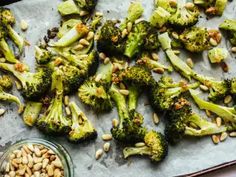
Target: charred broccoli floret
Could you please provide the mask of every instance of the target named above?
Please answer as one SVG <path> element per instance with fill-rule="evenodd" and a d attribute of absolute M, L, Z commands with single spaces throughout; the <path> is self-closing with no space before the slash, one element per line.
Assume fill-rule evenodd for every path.
<path fill-rule="evenodd" d="M 111 111 L 112 105 L 110 97 L 108 93 L 108 90 L 111 82 L 112 72 L 112 65 L 113 64 L 109 63 L 108 64 L 104 64 L 100 65 L 97 72 L 94 77 L 91 77 L 87 80 L 80 86 L 78 91 L 78 95 L 82 102 L 89 106 L 97 112 Z"/>
<path fill-rule="evenodd" d="M 197 91 L 191 90 L 190 89 L 190 93 L 193 98 L 195 102 L 199 107 L 201 109 L 209 110 L 210 111 L 216 114 L 222 118 L 225 122 L 230 122 L 235 123 L 236 121 L 236 111 L 235 107 L 229 107 L 223 106 L 210 102 L 204 100 L 199 97 L 199 93 Z"/>
<path fill-rule="evenodd" d="M 96 7 L 97 1 L 98 0 L 76 0 L 77 3 L 80 8 L 86 10 L 90 11 L 94 9 Z"/>
<path fill-rule="evenodd" d="M 1 7 L 0 10 L 0 20 L 2 24 L 6 26 L 7 30 L 7 33 L 9 36 L 14 42 L 18 47 L 21 54 L 21 51 L 22 53 L 24 47 L 24 43 L 25 43 L 23 38 L 12 28 L 13 27 L 11 26 L 15 24 L 15 18 L 11 10 L 10 9 Z"/>
<path fill-rule="evenodd" d="M 158 32 L 156 28 L 152 27 L 150 27 L 148 31 L 147 35 L 144 42 L 143 49 L 149 51 L 157 50 L 158 49 L 160 45 L 158 37 Z"/>
<path fill-rule="evenodd" d="M 129 7 L 128 12 L 128 14 L 124 22 L 120 25 L 120 29 L 123 30 L 126 28 L 127 28 L 127 24 L 130 22 L 133 23 L 142 16 L 142 15 L 144 11 L 144 10 L 141 3 L 138 1 L 134 2 L 132 2 Z"/>
<path fill-rule="evenodd" d="M 24 110 L 23 117 L 24 123 L 29 126 L 33 126 L 36 122 L 38 118 L 42 108 L 43 104 L 40 102 L 36 102 L 29 101 L 26 105 Z"/>
<path fill-rule="evenodd" d="M 228 32 L 229 32 L 229 38 L 230 42 L 232 45 L 236 45 L 236 20 L 228 19 L 227 19 L 222 23 L 220 24 L 219 28 Z"/>
<path fill-rule="evenodd" d="M 174 3 L 171 2 L 171 0 L 154 0 L 155 5 L 156 7 L 160 7 L 164 9 L 170 13 L 172 14 L 176 12 L 176 6 L 172 4 Z"/>
<path fill-rule="evenodd" d="M 209 49 L 210 45 L 209 40 L 210 42 L 210 37 L 209 33 L 207 29 L 202 27 L 191 27 L 193 28 L 186 29 L 179 37 L 182 42 L 187 50 L 191 52 L 201 52 L 205 50 Z"/>
<path fill-rule="evenodd" d="M 223 132 L 224 132 L 228 129 L 224 126 L 219 127 L 214 123 L 210 122 L 205 119 L 201 118 L 201 116 L 193 112 L 192 111 L 190 103 L 185 99 L 184 98 L 180 98 L 173 106 L 173 108 L 168 111 L 166 115 L 166 117 L 169 121 L 166 126 L 165 129 L 165 135 L 167 139 L 168 143 L 175 144 L 181 141 L 181 139 L 185 136 L 199 137 L 204 136 L 211 135 Z"/>
<path fill-rule="evenodd" d="M 99 38 L 97 42 L 97 48 L 99 52 L 104 52 L 108 54 L 114 55 L 115 54 L 122 54 L 124 51 L 124 44 L 121 33 L 122 33 L 120 29 L 117 27 L 115 22 L 109 20 L 104 23 L 99 32 Z"/>
<path fill-rule="evenodd" d="M 52 79 L 52 90 L 55 94 L 55 95 L 52 99 L 51 103 L 44 115 L 37 120 L 37 125 L 39 129 L 46 133 L 64 134 L 69 132 L 71 127 L 71 120 L 63 115 L 63 86 L 62 73 L 60 70 L 56 70 L 53 72 Z"/>
<path fill-rule="evenodd" d="M 4 88 L 2 89 L 10 90 L 13 86 L 13 82 L 10 76 L 6 75 L 4 75 L 0 77 L 0 87 Z"/>
<path fill-rule="evenodd" d="M 159 28 L 163 27 L 168 21 L 170 16 L 172 15 L 168 12 L 168 11 L 161 7 L 159 7 L 155 9 L 150 18 L 150 23 L 151 25 L 156 27 Z"/>
<path fill-rule="evenodd" d="M 15 76 L 20 82 L 22 86 L 22 94 L 26 99 L 31 100 L 37 100 L 46 92 L 47 92 L 50 87 L 51 83 L 51 70 L 45 67 L 43 67 L 37 68 L 37 72 L 36 73 L 32 73 L 28 71 L 20 71 L 15 68 L 22 66 L 20 65 L 24 65 L 19 63 L 14 65 L 13 64 L 1 63 L 0 63 L 0 69 L 9 72 Z"/>
<path fill-rule="evenodd" d="M 179 2 L 178 0 L 177 8 L 176 12 L 170 16 L 168 20 L 169 24 L 175 27 L 180 28 L 184 28 L 195 25 L 198 21 L 198 18 L 200 14 L 200 10 L 199 12 L 198 7 L 193 4 L 193 6 L 188 8 L 187 7 L 185 3 L 185 0 L 180 0 Z"/>
<path fill-rule="evenodd" d="M 71 130 L 68 135 L 68 137 L 69 141 L 76 142 L 81 142 L 87 140 L 94 139 L 97 137 L 97 133 L 94 127 L 90 121 L 86 116 L 80 109 L 76 104 L 75 102 L 71 102 L 69 105 L 72 115 L 72 121 Z"/>
<path fill-rule="evenodd" d="M 35 57 L 38 64 L 46 64 L 51 60 L 52 56 L 52 54 L 47 50 L 37 46 L 35 46 Z"/>
<path fill-rule="evenodd" d="M 146 128 L 142 127 L 142 123 L 143 117 L 133 109 L 130 112 L 129 110 L 126 103 L 126 97 L 122 94 L 120 92 L 119 88 L 115 85 L 113 84 L 110 89 L 110 93 L 111 97 L 115 103 L 116 105 L 119 117 L 119 124 L 117 127 L 113 127 L 111 130 L 112 135 L 117 141 L 124 142 L 129 142 L 127 143 L 142 141 L 146 133 Z M 130 110 L 133 106 L 136 106 L 136 98 L 134 99 L 130 98 L 130 101 L 134 101 L 134 103 L 129 102 Z"/>
<path fill-rule="evenodd" d="M 150 131 L 145 135 L 144 140 L 145 146 L 139 147 L 126 147 L 123 151 L 124 157 L 126 158 L 130 156 L 137 155 L 144 155 L 149 156 L 150 159 L 154 162 L 159 162 L 163 160 L 164 160 L 168 153 L 168 144 L 165 139 L 165 138 L 161 133 L 154 131 Z"/>
<path fill-rule="evenodd" d="M 150 93 L 148 94 L 150 102 L 155 111 L 159 112 L 160 111 L 165 111 L 170 109 L 174 103 L 176 99 L 177 98 L 183 93 L 188 91 L 189 89 L 193 88 L 197 88 L 199 85 L 199 83 L 187 84 L 187 83 L 183 81 L 177 82 L 173 82 L 172 78 L 168 76 L 164 76 L 150 89 Z"/>

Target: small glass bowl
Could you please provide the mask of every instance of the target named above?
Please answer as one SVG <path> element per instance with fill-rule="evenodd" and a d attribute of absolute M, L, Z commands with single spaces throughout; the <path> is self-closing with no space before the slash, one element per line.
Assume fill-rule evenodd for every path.
<path fill-rule="evenodd" d="M 42 139 L 35 138 L 31 138 L 29 139 L 21 140 L 10 146 L 3 154 L 0 159 L 0 176 L 3 176 L 3 174 L 2 174 L 5 170 L 6 163 L 9 161 L 9 156 L 14 150 L 18 150 L 19 149 L 24 145 L 31 144 L 42 145 L 49 149 L 51 149 L 60 159 L 64 168 L 64 177 L 74 177 L 74 173 L 73 164 L 72 160 L 69 154 L 65 148 L 59 144 L 55 143 Z"/>

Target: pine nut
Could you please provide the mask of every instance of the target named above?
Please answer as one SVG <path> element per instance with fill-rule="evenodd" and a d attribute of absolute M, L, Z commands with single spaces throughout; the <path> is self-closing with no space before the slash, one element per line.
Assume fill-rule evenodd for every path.
<path fill-rule="evenodd" d="M 5 170 L 5 172 L 9 172 L 10 170 L 10 164 L 9 161 L 6 165 Z"/>
<path fill-rule="evenodd" d="M 34 171 L 34 177 L 40 177 L 40 172 L 36 171 L 35 173 Z"/>
<path fill-rule="evenodd" d="M 195 5 L 193 3 L 189 2 L 185 4 L 185 7 L 190 10 L 192 10 L 193 9 Z"/>
<path fill-rule="evenodd" d="M 133 26 L 132 22 L 128 22 L 127 25 L 127 30 L 129 33 L 132 29 L 132 25 Z"/>
<path fill-rule="evenodd" d="M 204 85 L 200 85 L 200 89 L 204 91 L 208 91 L 210 89 L 208 87 Z"/>
<path fill-rule="evenodd" d="M 80 14 L 80 16 L 85 16 L 89 14 L 89 12 L 85 11 L 81 11 Z"/>
<path fill-rule="evenodd" d="M 91 41 L 94 37 L 94 32 L 90 31 L 88 34 L 86 39 L 89 41 Z"/>
<path fill-rule="evenodd" d="M 177 1 L 175 0 L 170 0 L 169 3 L 171 7 L 177 7 Z"/>
<path fill-rule="evenodd" d="M 126 30 L 125 28 L 122 32 L 122 38 L 125 38 L 128 34 L 127 28 Z"/>
<path fill-rule="evenodd" d="M 103 13 L 101 12 L 97 12 L 96 11 L 95 16 L 103 16 Z"/>
<path fill-rule="evenodd" d="M 82 45 L 87 46 L 89 46 L 90 43 L 85 39 L 80 39 L 79 43 Z"/>
<path fill-rule="evenodd" d="M 230 132 L 229 135 L 231 137 L 236 137 L 236 132 Z"/>
<path fill-rule="evenodd" d="M 46 168 L 47 164 L 48 166 L 49 160 L 50 159 L 44 159 L 42 163 L 42 167 L 43 169 Z"/>
<path fill-rule="evenodd" d="M 173 38 L 178 39 L 179 39 L 179 37 L 178 33 L 174 32 L 172 32 L 172 34 Z"/>
<path fill-rule="evenodd" d="M 110 134 L 104 134 L 103 133 L 102 138 L 104 141 L 108 141 L 112 140 L 112 135 Z"/>
<path fill-rule="evenodd" d="M 52 163 L 54 166 L 58 168 L 62 168 L 63 166 L 61 160 L 57 157 Z"/>
<path fill-rule="evenodd" d="M 67 117 L 68 116 L 72 115 L 71 114 L 71 111 L 69 107 L 66 107 L 65 109 Z"/>
<path fill-rule="evenodd" d="M 5 111 L 6 113 L 5 109 L 0 109 L 0 116 L 4 115 Z"/>
<path fill-rule="evenodd" d="M 216 123 L 219 128 L 222 124 L 222 119 L 219 117 L 216 118 Z"/>
<path fill-rule="evenodd" d="M 59 170 L 58 168 L 54 170 L 54 177 L 61 177 L 61 173 L 60 168 Z"/>
<path fill-rule="evenodd" d="M 21 20 L 20 25 L 22 31 L 26 31 L 28 28 L 28 24 L 25 20 Z"/>
<path fill-rule="evenodd" d="M 41 155 L 41 152 L 37 146 L 35 146 L 34 149 L 35 155 L 39 157 L 41 157 L 42 153 Z"/>
<path fill-rule="evenodd" d="M 106 57 L 104 61 L 104 64 L 108 64 L 110 62 L 110 58 L 108 57 Z"/>
<path fill-rule="evenodd" d="M 28 158 L 25 156 L 23 156 L 22 161 L 23 164 L 28 164 Z"/>
<path fill-rule="evenodd" d="M 120 89 L 119 92 L 124 95 L 127 96 L 129 95 L 129 90 Z"/>
<path fill-rule="evenodd" d="M 12 170 L 9 174 L 10 177 L 15 177 L 15 174 L 17 174 L 13 171 Z"/>
<path fill-rule="evenodd" d="M 194 64 L 191 58 L 189 58 L 186 60 L 186 64 L 191 68 L 195 67 L 194 66 Z"/>
<path fill-rule="evenodd" d="M 113 127 L 117 127 L 119 123 L 120 122 L 116 119 L 113 119 L 112 121 L 112 125 Z"/>
<path fill-rule="evenodd" d="M 42 163 L 38 163 L 33 166 L 34 171 L 37 171 L 41 169 L 42 167 Z"/>
<path fill-rule="evenodd" d="M 218 136 L 216 135 L 212 135 L 212 140 L 214 144 L 218 144 L 219 142 L 220 141 Z"/>
<path fill-rule="evenodd" d="M 76 45 L 73 49 L 79 51 L 81 51 L 84 47 L 84 45 L 80 44 Z"/>
<path fill-rule="evenodd" d="M 212 38 L 210 38 L 210 41 L 209 41 L 212 46 L 217 46 L 218 44 L 216 40 Z"/>
<path fill-rule="evenodd" d="M 48 165 L 47 168 L 47 172 L 48 176 L 53 176 L 54 174 L 54 165 Z"/>
<path fill-rule="evenodd" d="M 28 144 L 27 148 L 32 152 L 34 152 L 34 148 L 32 144 Z"/>
<path fill-rule="evenodd" d="M 103 60 L 105 60 L 106 56 L 105 54 L 101 52 L 100 54 L 99 52 L 99 58 Z"/>
<path fill-rule="evenodd" d="M 165 70 L 162 68 L 154 68 L 153 70 L 154 72 L 159 74 L 163 74 Z"/>
<path fill-rule="evenodd" d="M 141 147 L 145 146 L 145 143 L 141 142 L 139 142 L 135 144 L 135 147 Z"/>
<path fill-rule="evenodd" d="M 109 152 L 110 148 L 110 143 L 108 142 L 106 142 L 103 147 L 103 149 L 105 152 Z"/>
<path fill-rule="evenodd" d="M 95 154 L 96 161 L 97 159 L 98 161 L 99 157 L 100 159 L 103 154 L 103 150 L 102 149 L 98 149 Z"/>
<path fill-rule="evenodd" d="M 157 114 L 155 113 L 153 113 L 153 120 L 154 124 L 158 125 L 160 121 L 160 120 Z"/>
<path fill-rule="evenodd" d="M 208 110 L 205 111 L 207 116 L 210 117 L 211 117 L 211 112 Z"/>
<path fill-rule="evenodd" d="M 232 100 L 232 96 L 231 95 L 227 95 L 224 99 L 224 103 L 227 104 L 229 104 Z"/>
<path fill-rule="evenodd" d="M 152 59 L 156 61 L 160 60 L 159 59 L 159 58 L 158 54 L 153 52 L 151 55 L 152 55 Z"/>
<path fill-rule="evenodd" d="M 223 132 L 220 137 L 220 141 L 222 142 L 222 141 L 226 140 L 226 139 L 228 136 L 227 132 Z"/>
<path fill-rule="evenodd" d="M 233 53 L 236 53 L 236 47 L 232 47 L 231 50 Z"/>

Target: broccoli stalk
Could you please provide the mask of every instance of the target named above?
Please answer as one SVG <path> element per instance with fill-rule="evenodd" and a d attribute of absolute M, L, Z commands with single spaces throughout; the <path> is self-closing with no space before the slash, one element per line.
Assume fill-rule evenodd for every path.
<path fill-rule="evenodd" d="M 167 156 L 168 152 L 168 145 L 163 135 L 162 134 L 155 131 L 150 131 L 145 135 L 144 140 L 145 145 L 141 147 L 126 147 L 123 151 L 124 157 L 126 158 L 130 156 L 137 155 L 144 155 L 149 156 L 150 159 L 154 162 L 159 162 L 163 160 Z"/>
<path fill-rule="evenodd" d="M 236 121 L 236 111 L 234 107 L 231 107 L 221 106 L 214 103 L 208 102 L 204 100 L 199 97 L 199 93 L 197 91 L 191 90 L 190 89 L 190 93 L 193 98 L 195 102 L 199 107 L 201 109 L 209 110 L 210 111 L 216 114 L 221 117 L 221 118 L 225 120 L 225 122 L 230 122 L 235 123 Z"/>
<path fill-rule="evenodd" d="M 132 90 L 131 96 L 129 98 L 129 102 L 128 104 L 129 108 L 127 108 L 126 101 L 126 99 L 124 95 L 120 93 L 119 88 L 115 85 L 113 83 L 109 91 L 111 96 L 116 105 L 119 117 L 119 124 L 117 127 L 113 127 L 111 130 L 112 136 L 117 140 L 123 142 L 135 142 L 142 141 L 146 133 L 146 129 L 142 127 L 143 119 L 142 115 L 141 115 L 135 111 L 135 110 L 137 103 L 137 90 Z"/>
<path fill-rule="evenodd" d="M 111 63 L 107 63 L 109 64 L 103 64 L 98 68 L 97 72 L 94 77 L 91 77 L 84 82 L 80 87 L 78 91 L 78 95 L 82 102 L 89 106 L 97 112 L 111 111 L 112 105 L 110 97 L 108 93 L 108 90 L 111 82 L 112 76 L 112 69 L 113 67 Z"/>
<path fill-rule="evenodd" d="M 66 117 L 64 117 L 63 112 L 63 86 L 62 73 L 60 70 L 56 70 L 53 72 L 52 79 L 52 91 L 55 92 L 55 95 L 51 102 L 51 103 L 44 115 L 38 119 L 37 124 L 37 125 L 43 132 L 48 133 L 55 133 L 64 134 L 69 132 L 70 130 L 71 124 L 71 120 Z"/>
<path fill-rule="evenodd" d="M 127 28 L 127 24 L 130 22 L 133 23 L 142 16 L 142 15 L 144 11 L 144 10 L 141 3 L 138 1 L 136 2 L 131 3 L 128 10 L 128 14 L 125 20 L 120 26 L 120 28 L 122 31 Z"/>
<path fill-rule="evenodd" d="M 219 127 L 214 123 L 208 121 L 197 114 L 192 112 L 192 110 L 191 106 L 189 102 L 183 98 L 180 98 L 167 113 L 166 117 L 169 121 L 165 128 L 165 134 L 167 139 L 169 143 L 174 144 L 178 143 L 184 136 L 199 137 L 210 135 L 213 135 L 219 133 L 224 132 L 228 129 L 224 126 Z"/>
<path fill-rule="evenodd" d="M 195 82 L 197 83 L 188 84 L 182 81 L 178 82 L 173 82 L 172 78 L 167 76 L 163 76 L 157 83 L 157 84 L 150 89 L 149 98 L 151 104 L 155 111 L 164 111 L 169 110 L 174 103 L 176 99 L 177 98 L 183 93 L 187 92 L 189 89 L 193 89 L 198 87 L 199 85 L 199 83 Z"/>
<path fill-rule="evenodd" d="M 29 101 L 31 102 L 27 102 L 25 109 L 24 108 L 23 119 L 25 124 L 31 127 L 35 124 L 38 118 L 42 108 L 43 104 L 40 102 L 35 102 Z"/>
<path fill-rule="evenodd" d="M 47 93 L 49 86 L 50 88 L 51 80 L 51 70 L 47 68 L 38 68 L 38 70 L 36 73 L 32 73 L 24 70 L 25 71 L 19 71 L 15 68 L 20 67 L 24 67 L 24 65 L 20 63 L 13 65 L 14 64 L 0 63 L 0 69 L 7 71 L 13 74 L 20 82 L 22 86 L 22 95 L 27 99 L 32 100 L 36 100 L 42 96 L 46 91 Z"/>
<path fill-rule="evenodd" d="M 10 9 L 6 8 L 1 8 L 0 11 L 0 19 L 1 23 L 5 25 L 7 29 L 7 32 L 9 36 L 18 47 L 21 54 L 23 52 L 24 44 L 24 39 L 12 28 L 12 24 L 13 26 L 15 22 L 15 18 L 13 14 Z"/>
<path fill-rule="evenodd" d="M 80 109 L 76 104 L 75 102 L 71 102 L 69 105 L 72 115 L 72 121 L 71 130 L 68 135 L 69 140 L 73 142 L 80 142 L 85 140 L 94 139 L 97 137 L 97 133 L 94 127 L 91 122 L 90 122 L 86 116 Z"/>

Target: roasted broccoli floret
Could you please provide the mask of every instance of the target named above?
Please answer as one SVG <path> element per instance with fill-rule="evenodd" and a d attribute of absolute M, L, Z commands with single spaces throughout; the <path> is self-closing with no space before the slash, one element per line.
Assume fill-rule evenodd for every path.
<path fill-rule="evenodd" d="M 193 28 L 186 29 L 179 37 L 182 42 L 187 50 L 191 52 L 201 52 L 205 50 L 209 49 L 210 45 L 210 37 L 209 33 L 207 29 L 202 27 L 191 27 Z"/>
<path fill-rule="evenodd" d="M 6 37 L 6 30 L 7 30 L 0 22 L 0 50 L 1 52 L 4 56 L 7 61 L 11 63 L 17 63 L 18 61 L 15 57 L 14 53 L 13 52 L 10 48 L 8 44 L 5 39 Z"/>
<path fill-rule="evenodd" d="M 223 106 L 210 102 L 204 100 L 199 97 L 199 92 L 192 90 L 190 90 L 190 93 L 193 98 L 195 102 L 199 107 L 201 109 L 209 110 L 210 111 L 216 114 L 222 118 L 225 122 L 230 122 L 235 123 L 236 121 L 236 111 L 235 107 L 229 107 Z"/>
<path fill-rule="evenodd" d="M 46 64 L 51 60 L 52 56 L 52 54 L 47 50 L 37 46 L 35 46 L 35 57 L 38 64 Z"/>
<path fill-rule="evenodd" d="M 43 104 L 40 102 L 36 102 L 29 101 L 26 105 L 24 110 L 23 117 L 24 123 L 29 126 L 33 126 L 36 122 L 38 118 L 42 108 Z"/>
<path fill-rule="evenodd" d="M 138 87 L 145 87 L 147 88 L 151 86 L 155 83 L 155 81 L 150 70 L 144 66 L 139 65 L 135 65 L 133 66 L 128 68 L 123 72 L 121 73 L 122 77 L 122 80 L 127 83 L 130 84 L 136 85 Z"/>
<path fill-rule="evenodd" d="M 94 9 L 96 7 L 97 1 L 98 0 L 76 0 L 77 3 L 80 8 L 86 10 L 90 11 Z"/>
<path fill-rule="evenodd" d="M 219 63 L 223 61 L 228 57 L 228 53 L 227 49 L 223 48 L 214 48 L 210 50 L 209 49 L 208 56 L 208 57 L 211 63 Z"/>
<path fill-rule="evenodd" d="M 168 20 L 169 24 L 175 27 L 180 28 L 184 28 L 195 25 L 198 21 L 198 18 L 200 14 L 198 7 L 193 4 L 192 4 L 193 6 L 188 8 L 185 3 L 185 0 L 179 0 L 177 5 L 177 9 L 175 13 L 170 16 Z"/>
<path fill-rule="evenodd" d="M 107 54 L 112 54 L 110 55 L 118 54 L 122 54 L 124 51 L 124 44 L 121 33 L 122 33 L 120 29 L 117 27 L 115 22 L 109 20 L 107 21 L 106 21 L 99 31 L 99 38 L 97 42 L 97 48 L 99 52 L 104 52 Z"/>
<path fill-rule="evenodd" d="M 63 115 L 63 87 L 62 72 L 59 70 L 55 70 L 52 75 L 52 88 L 51 88 L 55 95 L 52 99 L 51 103 L 44 115 L 37 120 L 37 125 L 39 129 L 46 133 L 64 134 L 69 132 L 71 128 L 71 120 Z"/>
<path fill-rule="evenodd" d="M 188 91 L 189 89 L 193 88 L 197 88 L 199 85 L 199 83 L 188 84 L 184 81 L 177 82 L 173 82 L 172 78 L 168 76 L 162 76 L 160 80 L 150 89 L 150 93 L 148 94 L 150 102 L 152 106 L 156 112 L 169 110 L 172 106 L 177 98 L 183 93 Z"/>
<path fill-rule="evenodd" d="M 43 67 L 37 68 L 37 72 L 36 73 L 32 73 L 24 70 L 22 71 L 17 70 L 18 66 L 20 68 L 23 64 L 20 63 L 13 65 L 14 64 L 0 63 L 0 69 L 11 73 L 19 80 L 22 86 L 22 95 L 28 100 L 37 100 L 46 92 L 47 92 L 50 87 L 51 83 L 51 70 L 45 67 Z"/>
<path fill-rule="evenodd" d="M 229 38 L 230 42 L 232 45 L 236 45 L 236 20 L 228 19 L 227 19 L 222 23 L 220 24 L 219 28 L 228 32 L 229 34 Z"/>
<path fill-rule="evenodd" d="M 68 136 L 69 141 L 76 142 L 81 142 L 87 140 L 94 139 L 97 137 L 97 133 L 94 127 L 91 122 L 76 104 L 75 102 L 71 102 L 69 105 L 72 115 L 72 121 L 71 130 L 68 135 Z"/>
<path fill-rule="evenodd" d="M 78 95 L 82 102 L 89 106 L 94 110 L 97 112 L 111 111 L 112 105 L 110 97 L 108 93 L 108 90 L 111 83 L 112 71 L 112 65 L 113 64 L 109 63 L 108 64 L 104 64 L 100 65 L 96 74 L 88 79 L 80 86 L 78 91 Z"/>
<path fill-rule="evenodd" d="M 123 30 L 126 28 L 127 28 L 127 24 L 130 22 L 133 23 L 142 16 L 142 15 L 144 11 L 144 10 L 141 3 L 138 1 L 134 2 L 132 2 L 129 7 L 128 12 L 128 14 L 124 22 L 120 25 L 120 29 Z"/>
<path fill-rule="evenodd" d="M 146 21 L 142 21 L 134 25 L 130 33 L 129 33 L 127 41 L 126 40 L 124 55 L 130 58 L 134 57 L 136 55 L 141 52 L 141 50 L 145 42 L 145 40 L 150 29 L 150 25 L 149 22 Z"/>
<path fill-rule="evenodd" d="M 149 51 L 157 50 L 158 49 L 160 45 L 158 37 L 158 32 L 156 28 L 152 27 L 150 27 L 148 31 L 146 38 L 145 36 L 144 46 L 143 44 L 143 49 Z"/>
<path fill-rule="evenodd" d="M 75 14 L 80 14 L 81 11 L 77 6 L 74 1 L 75 0 L 69 0 L 62 2 L 58 5 L 58 9 L 59 13 L 63 16 Z"/>
<path fill-rule="evenodd" d="M 82 20 L 74 19 L 70 19 L 68 20 L 63 22 L 60 28 L 59 27 L 59 32 L 57 33 L 57 37 L 60 38 L 61 38 L 69 31 L 76 25 L 83 22 L 80 21 Z"/>
<path fill-rule="evenodd" d="M 161 7 L 159 7 L 155 9 L 150 18 L 150 20 L 149 20 L 151 25 L 156 27 L 159 28 L 163 27 L 168 21 L 170 16 L 172 15 L 168 12 L 168 11 Z"/>
<path fill-rule="evenodd" d="M 13 86 L 13 82 L 10 76 L 6 75 L 4 75 L 0 77 L 0 87 L 4 88 L 2 89 L 10 90 Z"/>
<path fill-rule="evenodd" d="M 219 127 L 214 123 L 208 121 L 196 113 L 192 112 L 191 106 L 189 102 L 185 99 L 184 98 L 180 98 L 173 106 L 173 108 L 168 111 L 166 115 L 166 117 L 169 121 L 166 126 L 165 129 L 165 135 L 167 139 L 168 143 L 175 144 L 181 141 L 181 139 L 185 136 L 199 137 L 203 136 L 212 135 L 223 132 L 224 132 L 228 129 L 224 126 Z"/>
<path fill-rule="evenodd" d="M 117 127 L 113 127 L 111 130 L 112 135 L 117 141 L 130 143 L 133 142 L 137 142 L 142 141 L 146 133 L 146 128 L 142 127 L 143 119 L 143 117 L 133 109 L 130 112 L 129 110 L 126 103 L 126 98 L 122 93 L 121 94 L 119 88 L 115 85 L 113 83 L 109 91 L 111 96 L 116 105 L 119 117 L 119 124 Z M 130 101 L 134 102 L 133 103 L 129 102 L 129 105 L 131 109 L 134 105 L 135 107 L 137 97 L 134 99 L 130 98 Z"/>
<path fill-rule="evenodd" d="M 154 0 L 155 5 L 156 7 L 160 7 L 164 9 L 170 13 L 172 14 L 176 12 L 176 5 L 178 5 L 171 2 L 173 1 L 169 0 Z"/>
<path fill-rule="evenodd" d="M 0 10 L 0 18 L 1 24 L 5 25 L 6 29 L 7 27 L 7 32 L 8 36 L 12 39 L 17 46 L 18 46 L 20 53 L 22 52 L 24 47 L 24 43 L 25 43 L 23 38 L 12 28 L 12 25 L 16 24 L 15 23 L 15 18 L 11 10 L 10 9 L 1 7 Z"/>
<path fill-rule="evenodd" d="M 145 146 L 139 147 L 126 147 L 123 151 L 124 157 L 126 158 L 130 156 L 137 155 L 145 155 L 149 157 L 153 162 L 159 162 L 163 160 L 164 160 L 168 153 L 168 144 L 165 139 L 165 138 L 161 133 L 154 131 L 150 131 L 145 135 L 144 140 Z"/>

